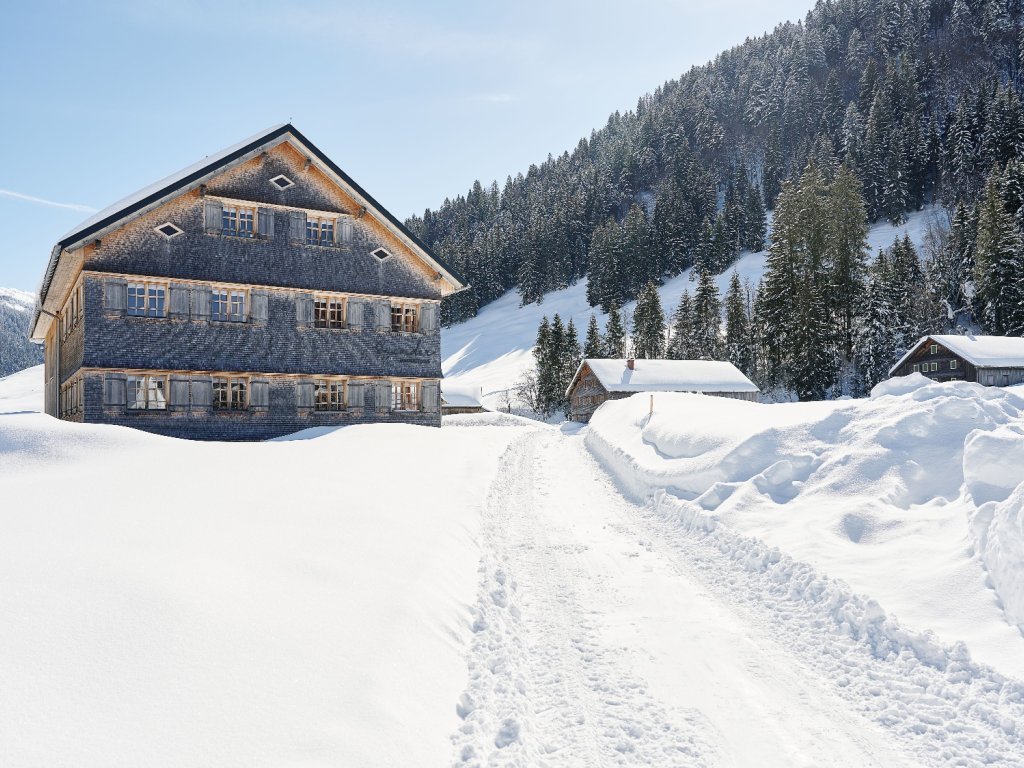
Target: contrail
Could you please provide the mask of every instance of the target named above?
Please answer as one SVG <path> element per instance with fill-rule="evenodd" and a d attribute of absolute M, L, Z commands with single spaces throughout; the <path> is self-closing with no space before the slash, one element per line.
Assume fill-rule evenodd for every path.
<path fill-rule="evenodd" d="M 97 209 L 86 205 L 74 203 L 65 203 L 53 201 L 9 190 L 5 189 L 0 189 L 0 196 L 4 196 L 53 207 L 72 210 L 87 213 L 94 213 Z"/>

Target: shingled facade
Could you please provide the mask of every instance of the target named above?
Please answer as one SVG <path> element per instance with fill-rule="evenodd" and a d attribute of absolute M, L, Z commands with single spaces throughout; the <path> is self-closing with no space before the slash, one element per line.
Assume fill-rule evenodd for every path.
<path fill-rule="evenodd" d="M 184 438 L 242 440 L 266 439 L 310 427 L 382 421 L 440 425 L 439 300 L 464 287 L 461 279 L 400 223 L 292 126 L 282 125 L 251 138 L 122 201 L 80 225 L 55 245 L 41 290 L 31 337 L 45 343 L 45 411 L 60 418 L 82 422 L 119 424 Z"/>

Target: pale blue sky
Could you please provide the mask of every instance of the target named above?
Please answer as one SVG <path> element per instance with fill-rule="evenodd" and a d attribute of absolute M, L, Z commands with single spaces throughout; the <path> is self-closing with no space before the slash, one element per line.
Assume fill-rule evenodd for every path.
<path fill-rule="evenodd" d="M 719 0 L 712 2 L 637 0 L 629 3 L 519 0 L 503 3 L 206 2 L 199 0 L 108 2 L 50 2 L 34 0 L 5 8 L 0 100 L 7 115 L 0 160 L 0 286 L 35 290 L 54 242 L 91 212 L 267 126 L 289 120 L 401 219 L 467 190 L 474 179 L 500 180 L 573 146 L 614 111 L 634 108 L 638 97 L 724 49 L 806 14 L 813 0 Z"/>

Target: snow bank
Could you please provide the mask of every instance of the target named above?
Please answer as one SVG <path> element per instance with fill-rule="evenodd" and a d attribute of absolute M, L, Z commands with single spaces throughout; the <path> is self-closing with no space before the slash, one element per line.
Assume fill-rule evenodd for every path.
<path fill-rule="evenodd" d="M 485 426 L 473 432 L 394 425 L 353 426 L 289 442 L 250 444 L 194 443 L 111 426 L 68 424 L 36 413 L 0 415 L 0 668 L 4 673 L 0 692 L 0 765 L 139 766 L 152 766 L 443 765 L 450 761 L 449 735 L 460 723 L 454 706 L 466 682 L 466 658 L 479 557 L 479 512 L 505 446 L 517 431 Z"/>
<path fill-rule="evenodd" d="M 43 365 L 37 365 L 5 377 L 0 378 L 0 414 L 22 412 L 42 412 L 43 408 L 44 376 Z"/>
<path fill-rule="evenodd" d="M 931 628 L 948 641 L 964 640 L 974 656 L 1015 676 L 1024 677 L 1024 639 L 1017 628 L 1024 610 L 1019 602 L 1024 586 L 1020 501 L 1024 476 L 1024 441 L 1020 431 L 1024 400 L 1005 390 L 964 383 L 935 384 L 920 375 L 877 386 L 870 399 L 821 403 L 756 404 L 697 395 L 659 394 L 649 417 L 647 395 L 606 403 L 593 417 L 586 438 L 588 446 L 614 471 L 622 488 L 639 500 L 667 493 L 696 524 L 711 526 L 722 523 L 850 584 L 854 592 L 870 594 L 912 626 Z"/>

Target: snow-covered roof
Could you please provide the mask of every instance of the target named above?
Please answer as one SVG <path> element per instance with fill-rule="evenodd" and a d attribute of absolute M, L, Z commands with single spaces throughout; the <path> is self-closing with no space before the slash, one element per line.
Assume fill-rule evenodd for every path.
<path fill-rule="evenodd" d="M 460 387 L 446 386 L 442 379 L 441 392 L 442 403 L 449 406 L 462 408 L 483 407 L 482 400 L 482 390 L 478 387 Z"/>
<path fill-rule="evenodd" d="M 891 375 L 925 343 L 930 340 L 943 346 L 963 359 L 980 368 L 993 367 L 1024 367 L 1024 337 L 959 335 L 931 335 L 922 337 L 889 371 Z"/>
<path fill-rule="evenodd" d="M 633 369 L 628 368 L 627 359 L 599 359 L 589 358 L 582 361 L 569 387 L 571 392 L 584 365 L 589 368 L 608 392 L 648 392 L 659 391 L 682 392 L 759 392 L 759 388 L 731 363 L 719 361 L 689 360 L 635 359 Z"/>

